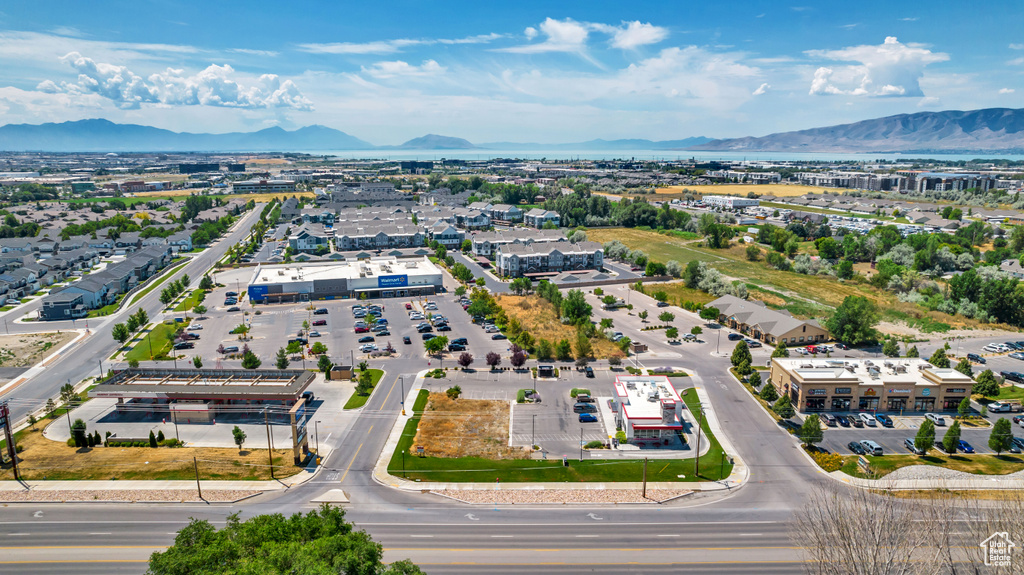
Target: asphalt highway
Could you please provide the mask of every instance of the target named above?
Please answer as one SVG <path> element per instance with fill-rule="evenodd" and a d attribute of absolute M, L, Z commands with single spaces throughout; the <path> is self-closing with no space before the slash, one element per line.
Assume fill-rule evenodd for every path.
<path fill-rule="evenodd" d="M 663 505 L 625 506 L 570 505 L 535 507 L 465 505 L 427 494 L 394 490 L 377 484 L 370 475 L 400 409 L 400 374 L 409 383 L 426 362 L 422 357 L 388 360 L 387 374 L 357 418 L 346 424 L 327 422 L 320 424 L 319 438 L 333 449 L 317 479 L 285 491 L 265 494 L 237 505 L 169 504 L 10 504 L 0 507 L 0 573 L 144 573 L 149 554 L 172 543 L 175 534 L 191 517 L 207 519 L 220 527 L 229 513 L 240 512 L 243 518 L 257 514 L 306 512 L 317 506 L 310 501 L 328 490 L 342 488 L 350 497 L 346 516 L 385 547 L 385 560 L 410 558 L 429 573 L 768 573 L 798 573 L 800 554 L 789 537 L 787 523 L 817 485 L 835 488 L 800 452 L 796 444 L 727 373 L 728 360 L 708 361 L 707 353 L 693 350 L 676 360 L 658 359 L 656 365 L 675 365 L 699 372 L 693 383 L 705 387 L 726 434 L 751 471 L 747 484 L 730 492 L 699 494 Z M 109 330 L 120 314 L 90 328 L 95 333 L 36 377 L 8 394 L 19 415 L 53 395 L 64 382 L 99 373 L 95 358 L 107 358 L 116 347 Z M 259 207 L 226 239 L 184 269 L 194 280 L 232 243 L 244 236 L 258 215 Z M 150 293 L 139 303 L 153 315 L 159 310 L 158 293 Z M 633 303 L 655 309 L 649 297 L 633 294 Z"/>

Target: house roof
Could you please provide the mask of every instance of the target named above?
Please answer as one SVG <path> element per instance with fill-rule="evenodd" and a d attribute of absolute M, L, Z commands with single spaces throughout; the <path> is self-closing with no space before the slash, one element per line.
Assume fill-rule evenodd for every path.
<path fill-rule="evenodd" d="M 751 326 L 756 326 L 764 333 L 778 337 L 804 325 L 820 328 L 820 324 L 813 320 L 801 320 L 793 317 L 786 312 L 768 309 L 763 302 L 755 300 L 747 300 L 731 295 L 725 295 L 711 302 L 706 306 L 717 308 L 722 316 L 734 318 L 737 322 Z"/>

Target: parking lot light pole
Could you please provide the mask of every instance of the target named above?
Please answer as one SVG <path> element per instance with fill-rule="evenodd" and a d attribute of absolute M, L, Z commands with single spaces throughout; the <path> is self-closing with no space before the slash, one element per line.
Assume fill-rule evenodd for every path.
<path fill-rule="evenodd" d="M 583 455 L 583 434 L 584 430 L 582 426 L 581 425 L 580 432 L 580 460 L 582 463 Z"/>
<path fill-rule="evenodd" d="M 318 426 L 319 420 L 315 420 L 315 427 L 314 425 L 315 433 L 315 440 L 316 450 L 318 457 L 320 454 L 319 450 L 318 433 Z"/>
<path fill-rule="evenodd" d="M 536 414 L 532 414 L 532 423 L 531 444 L 531 448 L 536 445 L 535 436 L 535 422 Z"/>
<path fill-rule="evenodd" d="M 405 417 L 406 413 L 404 406 L 405 393 L 404 390 L 404 376 L 399 376 L 400 387 L 401 393 L 400 399 L 401 403 L 401 415 Z"/>
<path fill-rule="evenodd" d="M 698 428 L 698 434 L 697 438 L 696 451 L 694 460 L 695 466 L 695 477 L 699 477 L 699 467 L 700 447 L 701 437 L 703 418 L 703 411 L 700 405 L 698 405 L 698 413 L 699 417 Z"/>

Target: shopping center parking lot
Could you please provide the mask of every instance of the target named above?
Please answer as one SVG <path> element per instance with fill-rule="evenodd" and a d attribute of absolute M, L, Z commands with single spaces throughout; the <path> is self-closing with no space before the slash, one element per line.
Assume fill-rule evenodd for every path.
<path fill-rule="evenodd" d="M 882 446 L 885 454 L 909 454 L 910 452 L 904 445 L 904 439 L 915 437 L 923 417 L 904 418 L 917 420 L 913 427 L 909 427 L 907 420 L 901 423 L 906 427 L 901 428 L 864 427 L 858 428 L 828 427 L 824 433 L 824 439 L 820 446 L 830 451 L 846 455 L 852 454 L 847 446 L 851 441 L 872 440 Z M 992 428 L 975 429 L 971 428 L 962 428 L 961 439 L 966 441 L 979 453 L 994 453 L 987 445 Z M 952 421 L 951 417 L 945 416 L 946 426 L 936 428 L 936 440 L 940 442 Z M 1024 431 L 1015 426 L 1014 433 L 1018 436 L 1024 436 Z M 894 417 L 894 423 L 899 427 L 898 418 Z"/>

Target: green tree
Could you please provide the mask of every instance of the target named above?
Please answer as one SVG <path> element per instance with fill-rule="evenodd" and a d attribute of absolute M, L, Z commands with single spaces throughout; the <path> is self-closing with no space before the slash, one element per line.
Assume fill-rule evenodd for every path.
<path fill-rule="evenodd" d="M 323 373 L 328 373 L 333 365 L 333 363 L 330 358 L 327 354 L 323 354 L 319 356 L 317 366 L 319 370 Z"/>
<path fill-rule="evenodd" d="M 755 370 L 749 375 L 748 382 L 752 387 L 756 388 L 762 386 L 762 381 L 761 376 L 759 371 Z"/>
<path fill-rule="evenodd" d="M 125 323 L 126 326 L 129 333 L 133 333 L 140 327 L 137 319 L 135 315 L 129 315 Z"/>
<path fill-rule="evenodd" d="M 770 404 L 775 401 L 779 399 L 779 395 L 774 385 L 769 383 L 762 388 L 759 394 L 760 398 L 766 402 Z"/>
<path fill-rule="evenodd" d="M 246 434 L 243 430 L 236 425 L 232 430 L 233 438 L 234 442 L 241 452 L 243 445 L 247 439 Z"/>
<path fill-rule="evenodd" d="M 448 340 L 447 336 L 439 336 L 441 337 L 436 337 L 424 342 L 424 347 L 430 354 L 435 355 L 439 354 L 448 344 Z"/>
<path fill-rule="evenodd" d="M 593 349 L 589 339 L 583 330 L 577 330 L 574 347 L 575 351 L 575 355 L 577 359 L 584 358 L 590 358 L 593 354 Z"/>
<path fill-rule="evenodd" d="M 915 437 L 914 442 L 915 447 L 925 453 L 926 453 L 934 446 L 935 440 L 935 424 L 930 420 L 926 418 L 921 425 Z"/>
<path fill-rule="evenodd" d="M 832 336 L 851 345 L 855 345 L 877 341 L 878 333 L 874 326 L 878 323 L 878 312 L 875 304 L 863 296 L 847 296 L 827 321 L 826 326 Z"/>
<path fill-rule="evenodd" d="M 462 390 L 460 386 L 456 385 L 446 390 L 446 394 L 450 399 L 454 400 L 458 399 L 461 395 Z"/>
<path fill-rule="evenodd" d="M 60 398 L 65 407 L 69 409 L 73 408 L 75 403 L 77 403 L 79 398 L 75 391 L 74 386 L 69 383 L 63 384 L 60 389 Z"/>
<path fill-rule="evenodd" d="M 373 388 L 372 375 L 368 370 L 361 371 L 357 381 L 355 392 L 360 395 L 369 395 Z"/>
<path fill-rule="evenodd" d="M 957 364 L 954 368 L 955 370 L 973 378 L 973 371 L 971 363 L 967 358 L 962 358 Z"/>
<path fill-rule="evenodd" d="M 929 360 L 930 363 L 936 367 L 941 368 L 950 368 L 950 362 L 946 354 L 944 349 L 940 347 L 933 353 Z"/>
<path fill-rule="evenodd" d="M 328 349 L 326 345 L 319 341 L 314 343 L 311 347 L 310 352 L 314 355 L 319 355 L 327 353 Z"/>
<path fill-rule="evenodd" d="M 853 263 L 850 261 L 845 259 L 840 261 L 833 267 L 837 278 L 842 280 L 851 279 L 854 274 Z M 856 296 L 847 296 L 851 298 Z"/>
<path fill-rule="evenodd" d="M 669 327 L 671 328 L 666 329 L 666 337 L 670 340 L 674 340 L 678 338 L 679 332 L 678 328 L 674 327 Z"/>
<path fill-rule="evenodd" d="M 214 289 L 214 284 L 212 280 L 208 275 L 204 275 L 200 281 L 199 288 L 203 290 L 207 290 L 208 291 Z"/>
<path fill-rule="evenodd" d="M 191 282 L 191 281 L 190 277 L 186 274 L 184 274 L 181 279 L 180 281 L 183 288 L 187 288 Z"/>
<path fill-rule="evenodd" d="M 782 419 L 789 419 L 795 416 L 795 411 L 790 400 L 790 396 L 787 394 L 779 398 L 772 407 L 773 411 Z"/>
<path fill-rule="evenodd" d="M 705 307 L 700 310 L 699 315 L 700 318 L 708 322 L 713 322 L 717 321 L 720 315 L 718 308 L 712 307 Z"/>
<path fill-rule="evenodd" d="M 567 339 L 562 339 L 557 342 L 555 349 L 556 358 L 561 361 L 565 361 L 573 359 L 571 345 Z"/>
<path fill-rule="evenodd" d="M 1000 386 L 995 376 L 991 370 L 987 369 L 978 374 L 975 379 L 975 383 L 973 387 L 973 393 L 977 393 L 987 397 L 997 397 L 1000 392 Z"/>
<path fill-rule="evenodd" d="M 602 318 L 600 321 L 600 326 L 602 330 L 606 330 L 613 327 L 613 318 Z"/>
<path fill-rule="evenodd" d="M 285 348 L 286 353 L 291 354 L 296 354 L 301 352 L 301 343 L 298 341 L 290 341 Z"/>
<path fill-rule="evenodd" d="M 691 328 L 690 332 L 691 334 L 696 336 L 700 336 L 703 332 L 702 328 L 699 326 L 695 326 Z"/>
<path fill-rule="evenodd" d="M 112 335 L 115 340 L 122 344 L 123 344 L 127 341 L 131 334 L 131 332 L 126 324 L 122 323 L 118 323 L 113 326 L 112 331 Z"/>
<path fill-rule="evenodd" d="M 780 342 L 777 345 L 771 356 L 773 358 L 784 358 L 789 357 L 789 352 L 787 347 L 785 343 Z"/>
<path fill-rule="evenodd" d="M 88 440 L 86 434 L 87 429 L 86 424 L 81 418 L 75 420 L 72 426 L 72 437 L 76 448 L 83 448 L 88 447 Z"/>
<path fill-rule="evenodd" d="M 822 441 L 823 437 L 823 432 L 820 421 L 819 416 L 812 413 L 806 417 L 798 433 L 798 437 L 805 445 L 809 447 Z"/>
<path fill-rule="evenodd" d="M 282 370 L 287 369 L 289 364 L 288 354 L 284 347 L 279 349 L 276 355 L 276 359 L 275 364 L 278 369 Z"/>
<path fill-rule="evenodd" d="M 957 410 L 960 417 L 965 417 L 970 414 L 971 408 L 970 401 L 970 397 L 965 397 L 958 406 Z"/>
<path fill-rule="evenodd" d="M 259 368 L 262 362 L 251 350 L 247 350 L 243 355 L 241 364 L 244 369 L 255 369 Z"/>
<path fill-rule="evenodd" d="M 196 369 L 201 369 L 203 365 L 203 361 L 201 357 L 199 356 L 193 356 L 192 361 L 193 364 Z"/>
<path fill-rule="evenodd" d="M 472 241 L 469 239 L 464 239 L 462 243 L 461 244 L 461 251 L 463 252 L 467 252 L 471 251 L 472 247 Z"/>
<path fill-rule="evenodd" d="M 139 360 L 137 359 L 130 359 L 128 362 L 130 368 L 135 369 L 139 368 Z"/>
<path fill-rule="evenodd" d="M 140 307 L 136 310 L 135 316 L 139 327 L 143 327 L 147 324 L 149 319 L 148 314 L 145 310 Z"/>
<path fill-rule="evenodd" d="M 159 301 L 166 306 L 175 298 L 169 289 L 170 288 L 164 288 L 161 292 L 159 297 Z"/>
<path fill-rule="evenodd" d="M 150 430 L 149 435 L 149 444 L 151 448 L 154 448 L 158 447 L 158 441 L 154 432 L 154 431 Z"/>
<path fill-rule="evenodd" d="M 899 357 L 899 348 L 897 342 L 893 338 L 889 338 L 885 340 L 883 345 L 882 352 L 886 357 Z"/>
<path fill-rule="evenodd" d="M 586 302 L 584 294 L 581 290 L 575 289 L 568 291 L 561 303 L 561 315 L 569 320 L 570 323 L 577 324 L 590 319 L 592 312 L 592 306 Z"/>
<path fill-rule="evenodd" d="M 549 340 L 542 338 L 538 340 L 535 352 L 538 360 L 551 360 L 554 356 L 554 347 Z"/>
<path fill-rule="evenodd" d="M 909 348 L 906 353 L 906 357 L 911 358 L 919 358 L 920 354 L 915 344 Z"/>
<path fill-rule="evenodd" d="M 959 421 L 954 421 L 943 437 L 942 443 L 944 451 L 948 454 L 951 454 L 955 453 L 961 437 L 961 427 Z"/>
<path fill-rule="evenodd" d="M 761 253 L 761 249 L 756 245 L 750 244 L 746 249 L 746 256 L 749 261 L 759 261 Z"/>
<path fill-rule="evenodd" d="M 1013 437 L 1010 420 L 1004 418 L 1000 418 L 995 421 L 992 431 L 988 440 L 988 446 L 999 455 L 1004 451 L 1008 451 L 1013 446 Z"/>
<path fill-rule="evenodd" d="M 460 285 L 455 289 L 454 293 L 457 297 L 461 297 L 465 295 L 466 293 L 466 287 L 462 285 Z"/>
<path fill-rule="evenodd" d="M 645 310 L 642 311 L 638 313 L 638 317 L 641 319 L 642 323 L 646 323 L 647 318 L 649 317 L 649 313 Z"/>
<path fill-rule="evenodd" d="M 662 322 L 668 324 L 672 323 L 675 319 L 675 315 L 670 312 L 666 311 L 659 314 L 658 319 Z"/>
<path fill-rule="evenodd" d="M 731 355 L 731 362 L 733 366 L 738 366 L 742 363 L 746 362 L 748 365 L 752 363 L 752 356 L 749 350 L 749 348 L 746 342 L 741 339 L 736 345 Z"/>
<path fill-rule="evenodd" d="M 197 304 L 193 309 L 194 313 L 201 317 L 205 315 L 207 311 L 207 307 L 201 304 Z"/>

